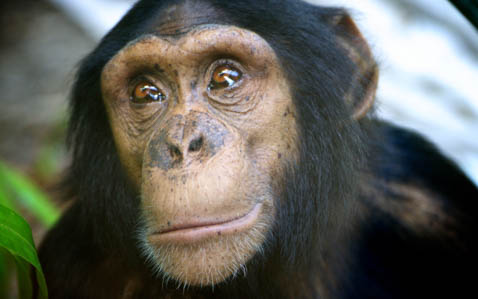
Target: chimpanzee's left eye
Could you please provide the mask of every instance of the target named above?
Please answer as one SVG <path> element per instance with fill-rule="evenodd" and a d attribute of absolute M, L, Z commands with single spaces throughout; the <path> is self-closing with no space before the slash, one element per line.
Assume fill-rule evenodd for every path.
<path fill-rule="evenodd" d="M 232 86 L 241 79 L 242 75 L 241 71 L 234 67 L 229 65 L 221 65 L 216 68 L 213 73 L 209 86 L 210 89 L 217 89 L 226 88 Z"/>

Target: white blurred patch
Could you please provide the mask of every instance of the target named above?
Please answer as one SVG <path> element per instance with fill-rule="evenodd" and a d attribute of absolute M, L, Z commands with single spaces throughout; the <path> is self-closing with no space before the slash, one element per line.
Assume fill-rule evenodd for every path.
<path fill-rule="evenodd" d="M 74 21 L 84 28 L 87 33 L 91 34 L 92 37 L 98 40 L 117 23 L 132 5 L 136 1 L 126 0 L 57 0 L 48 0 L 62 10 Z"/>

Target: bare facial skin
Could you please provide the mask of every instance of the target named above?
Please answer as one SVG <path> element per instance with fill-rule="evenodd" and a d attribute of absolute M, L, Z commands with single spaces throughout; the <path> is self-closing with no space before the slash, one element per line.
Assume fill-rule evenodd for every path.
<path fill-rule="evenodd" d="M 200 25 L 177 37 L 147 35 L 131 43 L 109 61 L 102 73 L 102 91 L 117 149 L 128 174 L 135 186 L 140 190 L 143 221 L 140 239 L 145 254 L 152 263 L 156 271 L 185 285 L 213 285 L 237 274 L 256 253 L 260 252 L 274 216 L 272 180 L 274 176 L 282 167 L 282 160 L 292 161 L 297 158 L 295 113 L 289 89 L 275 54 L 266 41 L 254 33 L 231 26 L 213 25 Z"/>

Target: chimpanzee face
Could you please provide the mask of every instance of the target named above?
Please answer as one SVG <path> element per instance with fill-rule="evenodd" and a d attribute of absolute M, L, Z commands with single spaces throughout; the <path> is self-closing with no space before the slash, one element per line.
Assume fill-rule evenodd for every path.
<path fill-rule="evenodd" d="M 281 174 L 282 160 L 296 160 L 296 126 L 294 109 L 288 85 L 274 52 L 265 40 L 253 32 L 232 26 L 203 24 L 187 28 L 174 28 L 181 33 L 173 35 L 164 34 L 164 30 L 144 35 L 130 43 L 109 61 L 102 72 L 102 91 L 116 145 L 121 161 L 141 195 L 141 207 L 143 222 L 140 239 L 145 253 L 158 270 L 184 284 L 203 285 L 216 284 L 237 273 L 254 254 L 260 251 L 273 222 L 275 189 L 272 180 Z M 168 9 L 177 17 L 177 7 Z M 189 17 L 181 15 L 181 20 Z"/>

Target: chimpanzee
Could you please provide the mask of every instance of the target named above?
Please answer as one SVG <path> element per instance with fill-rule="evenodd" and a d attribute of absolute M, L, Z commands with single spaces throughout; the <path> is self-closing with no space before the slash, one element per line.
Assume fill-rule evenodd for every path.
<path fill-rule="evenodd" d="M 72 93 L 68 141 L 73 159 L 64 181 L 66 198 L 75 200 L 44 241 L 39 252 L 51 298 L 461 298 L 475 290 L 477 206 L 478 190 L 456 166 L 421 136 L 374 118 L 373 105 L 378 79 L 378 67 L 366 42 L 345 9 L 317 6 L 299 1 L 261 0 L 142 0 L 105 36 L 96 49 L 83 60 Z"/>

